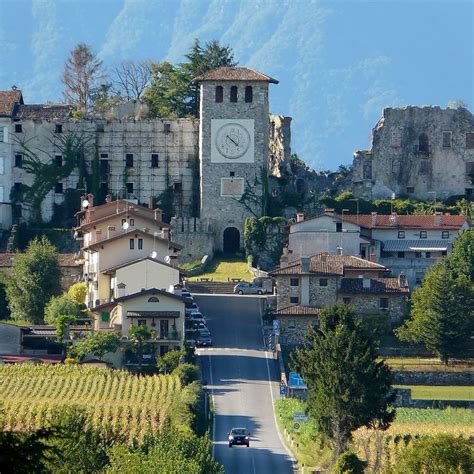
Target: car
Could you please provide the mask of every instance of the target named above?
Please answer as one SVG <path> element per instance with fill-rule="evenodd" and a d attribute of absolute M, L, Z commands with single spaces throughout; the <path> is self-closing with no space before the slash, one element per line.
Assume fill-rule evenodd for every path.
<path fill-rule="evenodd" d="M 197 321 L 204 322 L 205 324 L 205 319 L 206 319 L 203 314 L 199 311 L 194 311 L 188 314 L 188 321 Z"/>
<path fill-rule="evenodd" d="M 181 296 L 183 297 L 192 298 L 192 297 L 191 293 L 187 290 L 186 289 L 182 289 L 181 292 Z"/>
<path fill-rule="evenodd" d="M 250 434 L 246 428 L 232 428 L 228 434 L 228 443 L 230 448 L 236 445 L 245 445 L 249 447 L 250 438 Z"/>
<path fill-rule="evenodd" d="M 205 334 L 199 334 L 196 340 L 196 347 L 208 347 L 212 346 L 212 339 L 209 333 L 208 335 Z"/>
<path fill-rule="evenodd" d="M 234 293 L 239 295 L 246 294 L 256 294 L 261 295 L 267 292 L 265 288 L 246 282 L 239 282 L 234 288 Z"/>
<path fill-rule="evenodd" d="M 187 303 L 185 306 L 185 316 L 189 316 L 193 313 L 199 312 L 199 308 L 196 303 L 192 303 L 188 305 Z"/>
<path fill-rule="evenodd" d="M 201 328 L 197 328 L 196 331 L 198 331 L 198 339 L 201 336 L 210 336 L 210 332 L 208 328 L 207 327 L 203 327 Z"/>
<path fill-rule="evenodd" d="M 207 329 L 206 323 L 203 321 L 189 321 L 189 329 L 191 329 L 195 330 L 204 328 Z"/>

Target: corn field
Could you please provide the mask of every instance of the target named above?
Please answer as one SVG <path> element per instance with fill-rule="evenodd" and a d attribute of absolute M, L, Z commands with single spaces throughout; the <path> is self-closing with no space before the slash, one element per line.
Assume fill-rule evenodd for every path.
<path fill-rule="evenodd" d="M 62 406 L 73 406 L 84 408 L 89 416 L 91 426 L 100 430 L 112 429 L 120 432 L 131 442 L 142 439 L 147 432 L 156 431 L 167 417 L 172 403 L 179 398 L 181 390 L 179 378 L 167 375 L 140 377 L 124 371 L 64 365 L 6 365 L 0 367 L 0 408 L 2 412 L 4 429 L 11 430 L 28 430 L 44 427 L 52 417 L 55 409 Z"/>

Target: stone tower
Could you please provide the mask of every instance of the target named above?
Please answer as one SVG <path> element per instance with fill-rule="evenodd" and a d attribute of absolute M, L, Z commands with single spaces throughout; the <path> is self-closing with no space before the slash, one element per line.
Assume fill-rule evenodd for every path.
<path fill-rule="evenodd" d="M 249 185 L 257 195 L 262 195 L 262 186 L 255 186 L 255 178 L 260 178 L 262 171 L 267 172 L 269 141 L 269 112 L 268 89 L 269 83 L 279 83 L 275 79 L 248 68 L 240 67 L 222 67 L 195 78 L 194 82 L 200 84 L 200 122 L 199 145 L 201 188 L 200 217 L 211 223 L 215 249 L 233 252 L 243 247 L 243 235 L 245 218 L 253 216 L 251 211 L 238 201 Z M 253 210 L 259 215 L 257 204 Z"/>

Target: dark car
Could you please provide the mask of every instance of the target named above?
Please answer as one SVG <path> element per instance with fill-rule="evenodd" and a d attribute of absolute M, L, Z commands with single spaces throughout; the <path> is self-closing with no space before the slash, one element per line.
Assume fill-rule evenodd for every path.
<path fill-rule="evenodd" d="M 202 333 L 201 330 L 197 330 L 198 332 L 198 336 L 196 340 L 196 347 L 211 347 L 212 345 L 212 339 L 210 335 L 210 333 Z"/>
<path fill-rule="evenodd" d="M 251 434 L 247 432 L 246 428 L 232 428 L 228 435 L 229 448 L 235 445 L 245 445 L 249 448 L 250 435 Z"/>

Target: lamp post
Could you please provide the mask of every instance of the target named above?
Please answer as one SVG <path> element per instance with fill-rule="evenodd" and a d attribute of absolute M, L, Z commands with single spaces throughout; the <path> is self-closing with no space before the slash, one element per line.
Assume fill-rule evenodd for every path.
<path fill-rule="evenodd" d="M 340 247 L 340 251 L 341 257 L 343 254 L 343 241 L 344 223 L 344 214 L 345 212 L 349 212 L 349 209 L 342 209 L 341 212 L 341 232 Z"/>

